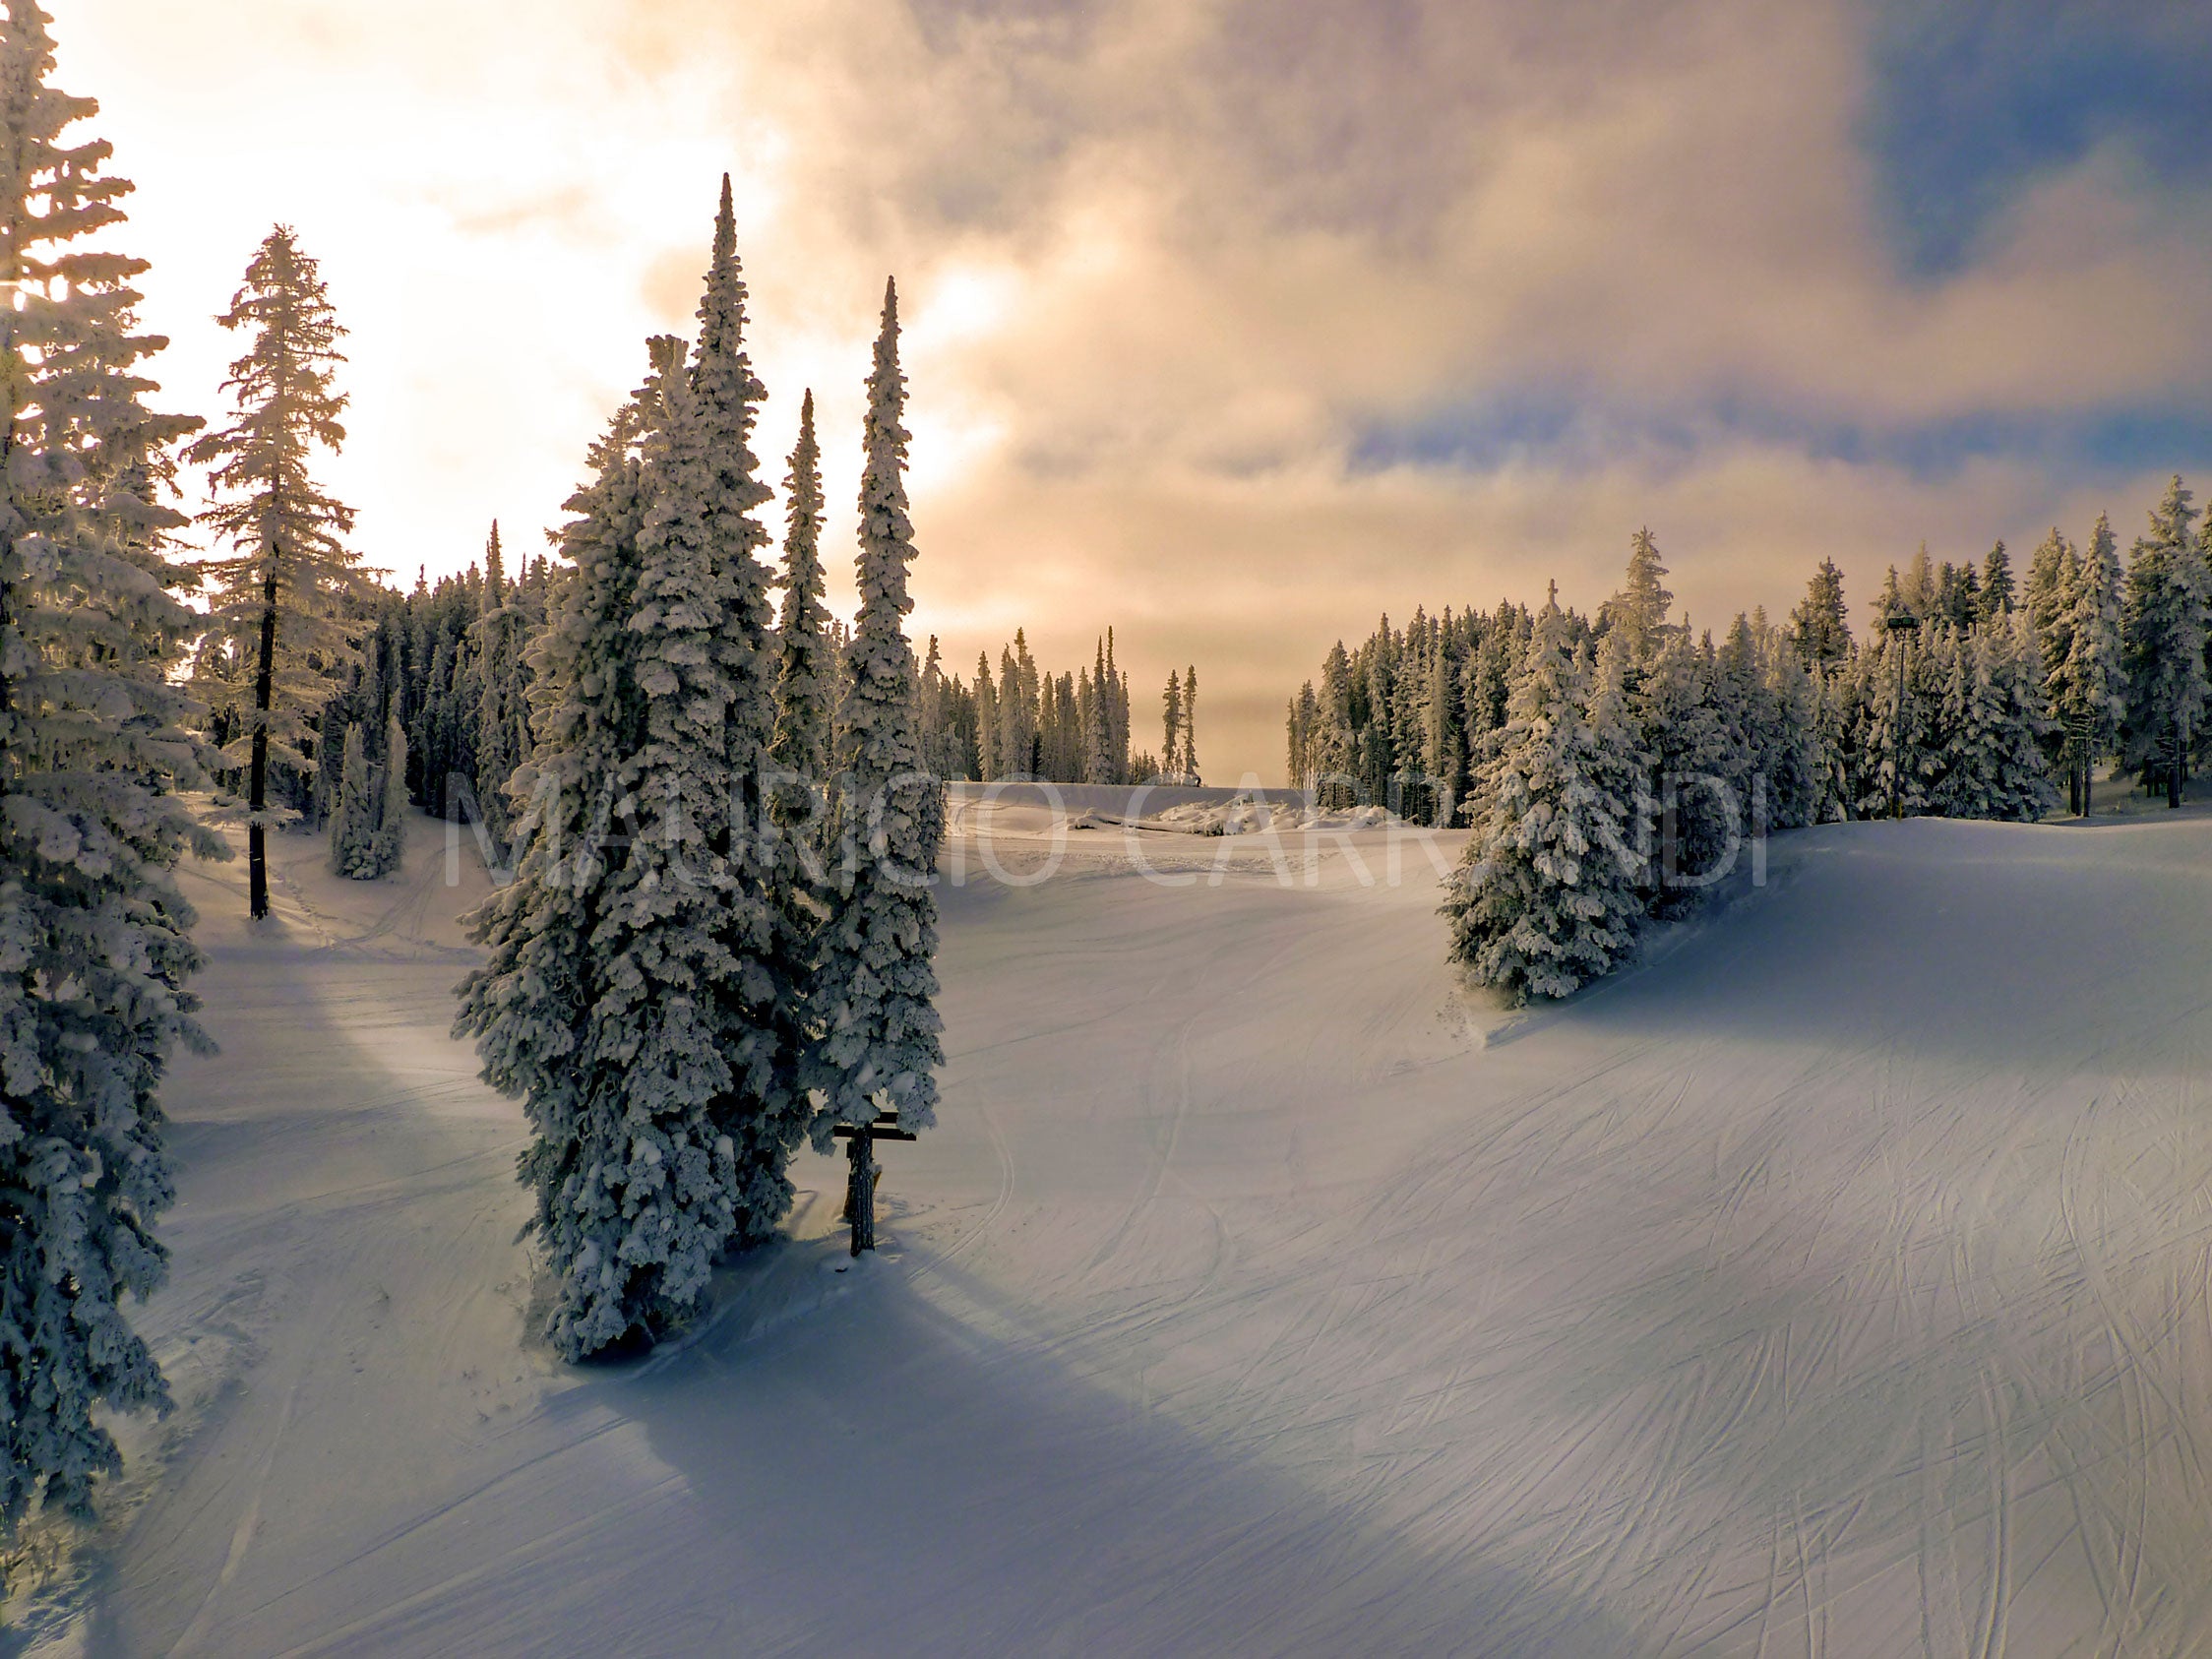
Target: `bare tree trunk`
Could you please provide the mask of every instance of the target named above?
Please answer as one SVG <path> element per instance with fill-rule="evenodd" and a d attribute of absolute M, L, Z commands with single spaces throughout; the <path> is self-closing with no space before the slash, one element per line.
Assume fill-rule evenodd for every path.
<path fill-rule="evenodd" d="M 265 604 L 260 626 L 259 660 L 256 684 L 256 705 L 259 714 L 251 750 L 249 805 L 249 914 L 254 919 L 264 918 L 270 911 L 264 814 L 269 741 L 269 719 L 273 704 L 274 648 L 276 621 L 277 577 L 275 552 L 273 548 L 264 589 Z"/>
<path fill-rule="evenodd" d="M 851 1230 L 850 1254 L 854 1257 L 876 1248 L 874 1202 L 877 1170 L 872 1157 L 872 1137 L 866 1126 L 859 1126 L 848 1141 L 848 1174 L 847 1216 Z"/>

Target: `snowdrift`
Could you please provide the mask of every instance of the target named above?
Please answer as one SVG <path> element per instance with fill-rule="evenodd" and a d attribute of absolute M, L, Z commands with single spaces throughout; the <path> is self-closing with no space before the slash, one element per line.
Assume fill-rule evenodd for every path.
<path fill-rule="evenodd" d="M 1933 822 L 1833 827 L 1776 842 L 1769 885 L 1572 1002 L 1512 1020 L 1449 983 L 1434 867 L 1417 843 L 1392 879 L 1388 829 L 1321 836 L 1286 870 L 1263 836 L 1142 836 L 1144 857 L 1015 802 L 998 835 L 1072 843 L 1052 880 L 947 887 L 942 965 L 950 1057 L 940 1129 L 884 1154 L 887 1251 L 851 1273 L 832 1226 L 838 1165 L 803 1158 L 790 1241 L 730 1264 L 702 1322 L 645 1360 L 571 1370 L 533 1341 L 517 1104 L 488 1094 L 446 1028 L 466 951 L 453 920 L 483 889 L 472 851 L 420 822 L 401 878 L 352 886 L 325 875 L 320 844 L 281 836 L 276 924 L 248 933 L 237 865 L 188 875 L 215 962 L 203 985 L 222 1056 L 180 1065 L 170 1100 L 183 1174 L 171 1286 L 143 1314 L 181 1396 L 170 1423 L 141 1432 L 99 1557 L 26 1612 L 33 1649 L 95 1653 L 795 1653 L 2173 1654 L 2211 1651 L 2212 1377 L 2212 819 L 2025 829 Z"/>

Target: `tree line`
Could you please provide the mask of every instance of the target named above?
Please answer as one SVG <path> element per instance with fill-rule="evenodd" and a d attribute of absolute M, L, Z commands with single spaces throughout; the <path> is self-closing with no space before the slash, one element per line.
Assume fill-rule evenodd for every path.
<path fill-rule="evenodd" d="M 1666 568 L 1648 528 L 1633 535 L 1624 586 L 1589 617 L 1548 601 L 1382 625 L 1354 651 L 1338 643 L 1289 707 L 1286 724 L 1291 778 L 1326 804 L 1383 803 L 1421 822 L 1475 830 L 1447 901 L 1455 960 L 1514 998 L 1564 995 L 1628 958 L 1646 917 L 1680 915 L 1727 870 L 1745 833 L 1882 816 L 1927 815 L 2021 822 L 2093 809 L 2096 768 L 2112 761 L 2174 807 L 2212 744 L 2212 518 L 2199 529 L 2190 492 L 2174 476 L 2122 568 L 2108 517 L 2100 517 L 2083 550 L 2054 528 L 2017 584 L 2001 541 L 1976 566 L 1934 565 L 1926 551 L 1887 575 L 1866 637 L 1852 635 L 1839 569 L 1823 560 L 1785 625 L 1739 613 L 1720 642 L 1674 617 Z"/>

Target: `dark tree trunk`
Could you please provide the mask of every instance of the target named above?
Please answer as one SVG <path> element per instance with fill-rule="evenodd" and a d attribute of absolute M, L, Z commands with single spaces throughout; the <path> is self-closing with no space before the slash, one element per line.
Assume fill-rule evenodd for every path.
<path fill-rule="evenodd" d="M 276 622 L 277 574 L 273 550 L 264 591 L 265 605 L 260 627 L 259 661 L 256 683 L 256 707 L 259 713 L 251 749 L 249 803 L 249 914 L 254 919 L 264 918 L 269 911 L 266 836 L 263 821 L 266 799 L 270 716 L 273 701 L 274 649 Z"/>
<path fill-rule="evenodd" d="M 851 1230 L 850 1254 L 857 1258 L 863 1251 L 876 1249 L 874 1205 L 875 1183 L 878 1172 L 872 1157 L 872 1137 L 863 1126 L 848 1139 L 848 1161 L 847 1217 Z"/>

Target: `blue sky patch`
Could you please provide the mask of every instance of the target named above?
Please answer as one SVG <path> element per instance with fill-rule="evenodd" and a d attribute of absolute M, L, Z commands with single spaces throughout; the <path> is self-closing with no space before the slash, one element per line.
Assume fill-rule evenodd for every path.
<path fill-rule="evenodd" d="M 1966 265 L 1987 222 L 2036 179 L 2075 162 L 2101 142 L 2122 141 L 2161 183 L 2212 186 L 2212 18 L 2202 3 L 2116 5 L 2092 0 L 1976 0 L 1932 5 L 1925 0 L 1870 0 L 1873 92 L 1862 129 L 1882 188 L 1884 217 L 1902 268 L 1914 276 L 1938 277 Z"/>

